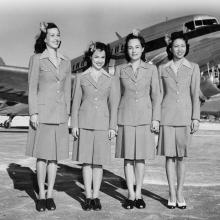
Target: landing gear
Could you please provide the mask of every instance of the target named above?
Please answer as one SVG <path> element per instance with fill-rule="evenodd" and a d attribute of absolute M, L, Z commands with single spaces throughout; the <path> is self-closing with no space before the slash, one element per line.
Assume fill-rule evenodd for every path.
<path fill-rule="evenodd" d="M 16 115 L 9 115 L 9 118 L 5 121 L 3 122 L 5 123 L 1 123 L 0 126 L 1 127 L 3 127 L 7 129 L 11 127 L 11 123 L 13 119 L 15 116 Z"/>

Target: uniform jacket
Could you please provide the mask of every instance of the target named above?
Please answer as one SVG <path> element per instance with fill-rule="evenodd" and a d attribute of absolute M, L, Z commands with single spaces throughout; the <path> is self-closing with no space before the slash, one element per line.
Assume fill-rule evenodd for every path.
<path fill-rule="evenodd" d="M 38 114 L 39 122 L 44 123 L 55 124 L 67 122 L 70 111 L 71 84 L 71 67 L 70 62 L 67 58 L 60 54 L 57 56 L 61 58 L 61 61 L 58 68 L 50 61 L 49 55 L 47 49 L 41 54 L 37 54 L 33 55 L 30 59 L 29 70 L 29 95 L 28 99 L 29 103 L 29 115 Z"/>
<path fill-rule="evenodd" d="M 103 68 L 102 73 L 98 80 L 98 82 L 94 81 L 91 75 L 91 67 L 84 72 L 76 76 L 75 89 L 73 97 L 72 112 L 72 127 L 100 130 L 116 129 L 117 121 L 117 111 L 119 100 L 119 95 L 117 95 L 118 89 L 117 91 L 116 82 L 114 76 L 109 75 Z"/>
<path fill-rule="evenodd" d="M 129 64 L 124 64 L 116 68 L 116 75 L 120 81 L 121 99 L 119 106 L 118 115 L 118 124 L 123 125 L 135 126 L 147 124 L 151 124 L 152 120 L 156 120 L 160 121 L 160 89 L 159 85 L 158 72 L 156 66 L 141 61 L 141 63 L 137 70 L 136 78 L 131 65 Z"/>
<path fill-rule="evenodd" d="M 178 70 L 176 75 L 171 67 L 173 61 L 171 61 L 166 64 L 159 67 L 160 81 L 162 95 L 161 112 L 161 125 L 182 126 L 190 125 L 192 119 L 200 120 L 200 103 L 199 99 L 200 85 L 200 72 L 198 64 L 193 63 L 184 58 L 182 65 L 181 65 Z"/>

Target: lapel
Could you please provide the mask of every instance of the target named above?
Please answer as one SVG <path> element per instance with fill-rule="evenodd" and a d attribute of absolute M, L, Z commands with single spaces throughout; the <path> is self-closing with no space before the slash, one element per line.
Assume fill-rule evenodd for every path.
<path fill-rule="evenodd" d="M 62 79 L 65 71 L 63 71 L 63 70 L 65 66 L 65 62 L 63 61 L 68 60 L 63 55 L 57 52 L 57 57 L 60 58 L 60 62 L 58 66 L 56 66 L 53 62 L 53 61 L 50 57 L 48 52 L 47 49 L 40 55 L 40 59 L 42 60 L 46 60 L 48 64 L 49 69 L 53 72 L 55 73 L 55 77 L 60 80 Z"/>
<path fill-rule="evenodd" d="M 112 77 L 108 74 L 110 73 L 108 73 L 103 69 L 102 68 L 101 73 L 102 73 L 98 80 L 97 84 L 98 86 L 98 88 L 102 88 L 103 86 L 106 82 L 107 81 L 106 78 L 110 78 Z"/>
<path fill-rule="evenodd" d="M 165 64 L 165 69 L 169 76 L 176 82 L 178 82 L 178 80 L 177 76 L 173 70 L 171 66 L 173 62 L 172 60 L 170 61 L 169 62 Z"/>
<path fill-rule="evenodd" d="M 128 65 L 127 63 L 123 70 L 126 75 L 133 81 L 136 82 L 137 79 L 136 78 L 133 72 L 133 70 L 131 64 L 128 63 Z"/>
<path fill-rule="evenodd" d="M 106 80 L 106 77 L 110 77 L 108 78 L 112 77 L 103 69 L 99 70 L 101 71 L 101 74 L 97 82 L 92 78 L 91 73 L 91 67 L 89 68 L 84 72 L 81 74 L 86 77 L 84 78 L 96 88 L 103 88 L 101 87 L 105 84 Z"/>
<path fill-rule="evenodd" d="M 181 66 L 180 67 L 177 73 L 177 79 L 179 82 L 182 78 L 186 76 L 186 74 L 190 74 L 189 71 L 189 70 L 193 70 L 191 69 L 193 68 L 191 63 L 186 59 L 184 57 L 184 59 Z"/>
<path fill-rule="evenodd" d="M 149 68 L 148 64 L 142 61 L 141 61 L 140 65 L 137 70 L 137 76 L 136 81 L 139 81 L 143 79 L 147 73 L 145 70 Z"/>

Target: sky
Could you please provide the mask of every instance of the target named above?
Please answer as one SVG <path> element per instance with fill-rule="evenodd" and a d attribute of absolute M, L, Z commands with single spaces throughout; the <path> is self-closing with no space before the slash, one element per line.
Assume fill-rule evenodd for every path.
<path fill-rule="evenodd" d="M 0 5 L 1 10 L 0 17 L 0 56 L 7 65 L 28 67 L 29 58 L 33 53 L 34 49 L 35 37 L 40 32 L 39 27 L 40 22 L 54 22 L 60 28 L 62 42 L 60 51 L 71 59 L 76 57 L 82 55 L 88 46 L 90 41 L 100 41 L 107 43 L 117 40 L 115 33 L 117 31 L 122 37 L 131 32 L 132 29 L 137 28 L 142 29 L 157 23 L 163 21 L 181 16 L 192 14 L 206 14 L 214 16 L 220 20 L 220 0 L 186 0 L 182 1 L 174 0 L 1 0 Z"/>

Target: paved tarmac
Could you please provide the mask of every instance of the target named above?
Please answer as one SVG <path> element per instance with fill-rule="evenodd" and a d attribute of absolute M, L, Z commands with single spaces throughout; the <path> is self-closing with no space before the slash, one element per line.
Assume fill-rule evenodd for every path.
<path fill-rule="evenodd" d="M 47 211 L 41 214 L 35 210 L 35 202 L 37 198 L 37 193 L 35 167 L 35 159 L 24 156 L 27 133 L 27 129 L 20 129 L 0 130 L 0 220 L 29 220 L 33 219 L 40 220 L 60 219 L 65 220 L 88 220 L 115 220 L 131 219 L 140 220 L 175 219 L 179 220 L 186 219 L 220 219 L 220 125 L 212 124 L 202 124 L 201 129 L 193 138 L 192 144 L 188 151 L 189 157 L 186 159 L 187 163 L 187 170 L 184 193 L 187 204 L 187 210 L 176 209 L 170 211 L 166 206 L 168 194 L 168 188 L 165 173 L 163 157 L 157 157 L 152 161 L 147 161 L 145 175 L 143 191 L 143 197 L 147 204 L 147 208 L 140 210 L 136 209 L 130 210 L 123 209 L 123 202 L 127 195 L 127 190 L 125 189 L 123 169 L 123 160 L 114 158 L 114 144 L 112 147 L 112 165 L 104 167 L 104 178 L 102 184 L 100 197 L 103 208 L 101 211 L 83 211 L 82 206 L 84 197 L 84 193 L 81 175 L 81 165 L 70 160 L 60 161 L 56 180 L 54 196 L 57 207 L 56 211 Z M 70 143 L 73 141 L 71 137 Z"/>

